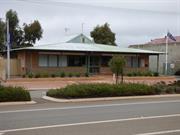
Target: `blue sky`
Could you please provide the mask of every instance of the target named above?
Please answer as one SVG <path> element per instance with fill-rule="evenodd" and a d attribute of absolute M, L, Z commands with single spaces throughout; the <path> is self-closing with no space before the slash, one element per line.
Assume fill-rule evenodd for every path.
<path fill-rule="evenodd" d="M 10 9 L 16 10 L 18 14 L 20 21 L 21 26 L 24 22 L 29 23 L 36 19 L 40 21 L 44 30 L 43 37 L 37 44 L 41 44 L 54 43 L 59 41 L 62 36 L 81 33 L 81 24 L 84 23 L 84 33 L 88 35 L 93 28 L 98 24 L 103 24 L 107 21 L 110 25 L 112 31 L 116 33 L 116 43 L 121 46 L 127 46 L 133 44 L 144 43 L 156 38 L 164 37 L 168 30 L 174 35 L 180 35 L 180 0 L 90 0 L 27 0 L 0 0 L 0 17 L 4 17 L 6 12 Z M 65 28 L 69 29 L 67 33 L 65 33 Z"/>

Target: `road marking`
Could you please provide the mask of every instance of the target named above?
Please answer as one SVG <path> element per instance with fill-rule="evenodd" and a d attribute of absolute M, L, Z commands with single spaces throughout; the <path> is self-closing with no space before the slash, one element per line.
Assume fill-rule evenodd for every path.
<path fill-rule="evenodd" d="M 52 128 L 63 127 L 75 126 L 86 125 L 98 124 L 105 123 L 120 122 L 130 121 L 139 120 L 155 119 L 162 118 L 176 117 L 180 117 L 180 114 L 173 114 L 169 115 L 165 115 L 157 116 L 139 117 L 130 118 L 122 119 L 118 119 L 108 120 L 98 121 L 82 122 L 78 123 L 64 124 L 55 125 L 43 126 L 34 127 L 24 128 L 12 129 L 4 130 L 0 130 L 0 133 L 14 132 L 21 131 L 33 130 L 40 129 Z"/>
<path fill-rule="evenodd" d="M 170 130 L 164 131 L 154 132 L 148 133 L 136 134 L 137 135 L 158 135 L 170 133 L 175 133 L 180 132 L 180 129 L 176 130 Z"/>
<path fill-rule="evenodd" d="M 66 107 L 50 108 L 34 109 L 21 110 L 5 111 L 0 111 L 0 114 L 9 113 L 13 113 L 28 112 L 40 111 L 44 111 L 59 110 L 64 110 L 79 109 L 94 108 L 109 107 L 119 106 L 134 105 L 138 105 L 151 104 L 155 104 L 170 103 L 179 103 L 180 101 L 180 100 L 171 100 L 169 101 L 158 101 L 144 102 L 128 103 L 114 104 L 110 104 L 96 105 L 80 106 L 74 106 Z"/>

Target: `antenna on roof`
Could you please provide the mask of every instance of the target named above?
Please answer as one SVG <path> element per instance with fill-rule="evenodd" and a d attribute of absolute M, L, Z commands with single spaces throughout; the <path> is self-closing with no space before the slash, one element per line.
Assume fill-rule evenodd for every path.
<path fill-rule="evenodd" d="M 67 35 L 67 33 L 70 29 L 66 27 L 64 28 L 65 32 L 65 35 Z"/>
<path fill-rule="evenodd" d="M 84 23 L 82 23 L 81 25 L 82 31 L 82 35 L 84 31 Z"/>

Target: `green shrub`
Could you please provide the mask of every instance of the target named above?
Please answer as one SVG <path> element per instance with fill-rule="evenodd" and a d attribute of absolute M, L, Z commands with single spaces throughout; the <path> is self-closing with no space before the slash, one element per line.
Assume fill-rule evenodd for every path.
<path fill-rule="evenodd" d="M 27 77 L 28 75 L 28 78 L 33 78 L 34 77 L 33 73 L 28 73 Z"/>
<path fill-rule="evenodd" d="M 155 72 L 154 73 L 150 71 L 140 72 L 142 71 L 133 71 L 135 72 L 131 72 L 127 73 L 127 76 L 159 76 L 159 73 Z"/>
<path fill-rule="evenodd" d="M 153 75 L 154 76 L 159 76 L 159 73 L 158 72 L 154 72 Z"/>
<path fill-rule="evenodd" d="M 68 73 L 68 77 L 73 77 L 73 74 L 72 73 Z"/>
<path fill-rule="evenodd" d="M 28 91 L 21 87 L 8 87 L 0 86 L 0 102 L 16 101 L 29 101 L 31 100 L 30 93 Z"/>
<path fill-rule="evenodd" d="M 180 69 L 176 71 L 175 74 L 176 75 L 180 75 Z"/>
<path fill-rule="evenodd" d="M 127 76 L 131 77 L 132 75 L 133 77 L 132 73 L 127 73 Z"/>
<path fill-rule="evenodd" d="M 150 86 L 143 84 L 130 84 L 132 83 L 126 84 L 121 84 L 117 85 L 113 84 L 108 84 L 102 83 L 104 84 L 76 84 L 70 85 L 64 88 L 58 89 L 54 89 L 50 90 L 47 92 L 47 96 L 49 96 L 59 98 L 84 98 L 101 97 L 126 96 L 145 95 L 149 95 L 156 94 L 156 91 Z"/>
<path fill-rule="evenodd" d="M 65 72 L 61 72 L 60 75 L 60 77 L 65 77 L 66 76 Z"/>
<path fill-rule="evenodd" d="M 21 76 L 24 78 L 27 76 L 24 74 Z"/>
<path fill-rule="evenodd" d="M 75 75 L 76 77 L 80 77 L 82 75 L 80 73 L 76 73 Z"/>
<path fill-rule="evenodd" d="M 34 77 L 36 78 L 40 78 L 41 76 L 40 72 L 39 74 L 38 72 L 37 75 L 36 73 Z"/>
<path fill-rule="evenodd" d="M 49 74 L 47 73 L 43 73 L 42 72 L 41 77 L 46 78 L 50 77 L 49 76 Z"/>
<path fill-rule="evenodd" d="M 85 77 L 89 77 L 89 73 L 87 71 L 85 74 Z"/>
<path fill-rule="evenodd" d="M 51 74 L 51 77 L 54 77 L 52 78 L 56 77 L 56 74 L 52 73 L 54 74 Z"/>

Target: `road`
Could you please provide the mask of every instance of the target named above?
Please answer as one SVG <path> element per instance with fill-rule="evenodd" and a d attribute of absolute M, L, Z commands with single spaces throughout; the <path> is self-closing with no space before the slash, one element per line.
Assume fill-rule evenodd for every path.
<path fill-rule="evenodd" d="M 132 135 L 136 134 L 147 135 L 161 134 L 170 135 L 180 134 L 180 97 L 170 97 L 172 98 L 140 99 L 125 100 L 97 102 L 73 103 L 63 103 L 43 102 L 33 105 L 4 106 L 0 106 L 0 134 L 9 135 L 122 135 Z"/>

